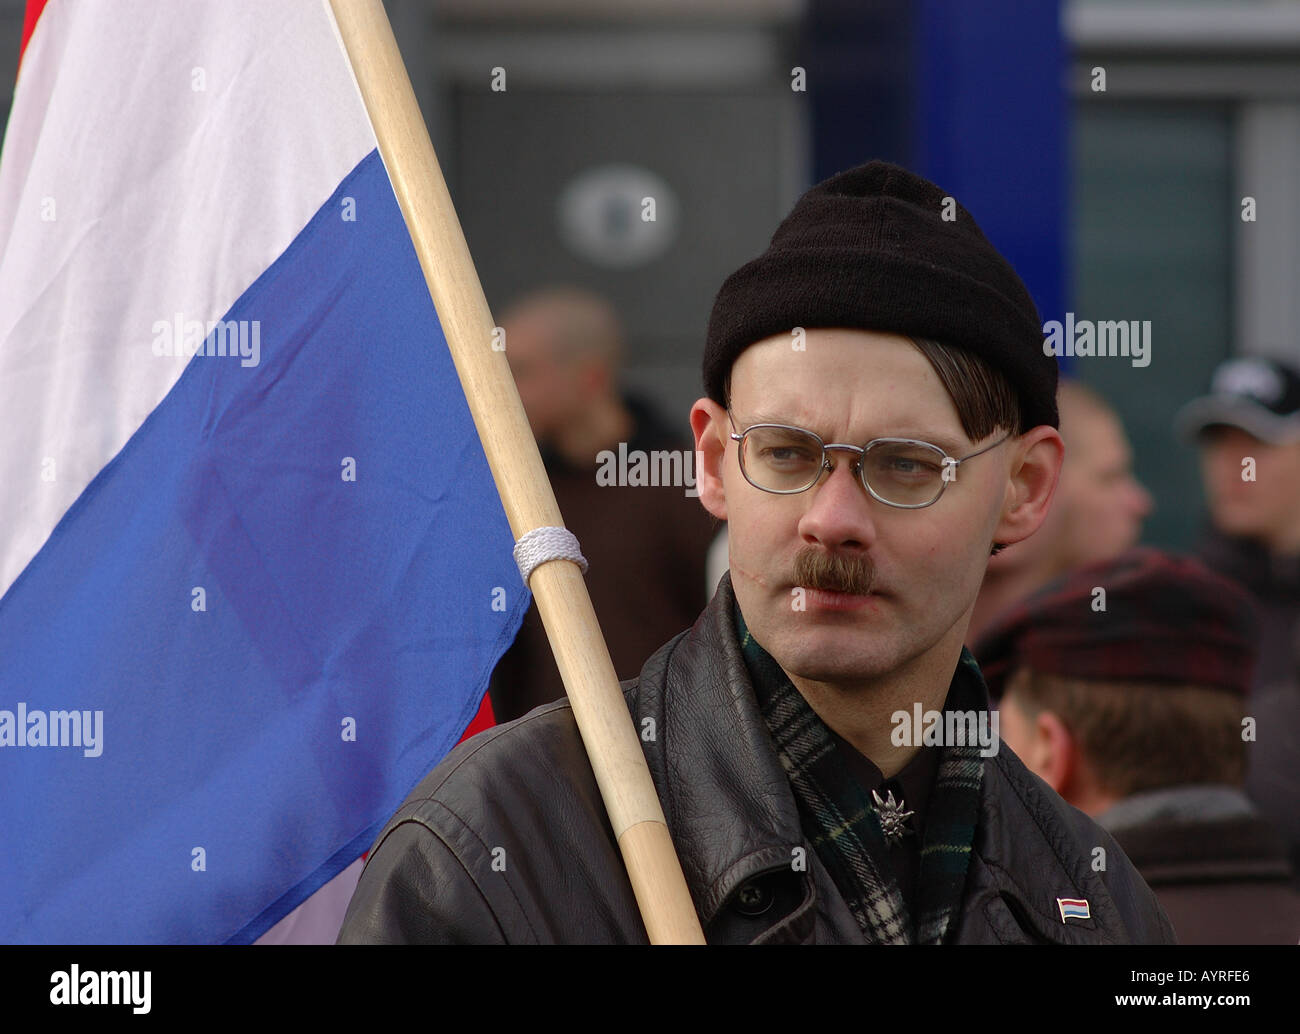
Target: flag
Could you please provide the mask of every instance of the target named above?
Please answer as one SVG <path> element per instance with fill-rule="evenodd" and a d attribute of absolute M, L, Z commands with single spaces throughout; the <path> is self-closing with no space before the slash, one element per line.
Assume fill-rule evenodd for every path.
<path fill-rule="evenodd" d="M 0 942 L 249 942 L 357 859 L 415 783 L 447 752 L 478 711 L 491 672 L 530 603 L 510 554 L 513 540 L 334 21 L 324 0 L 34 3 L 0 164 Z"/>
<path fill-rule="evenodd" d="M 1090 919 L 1090 909 L 1088 901 L 1084 899 L 1057 898 L 1058 909 L 1063 923 L 1072 918 L 1077 919 Z"/>

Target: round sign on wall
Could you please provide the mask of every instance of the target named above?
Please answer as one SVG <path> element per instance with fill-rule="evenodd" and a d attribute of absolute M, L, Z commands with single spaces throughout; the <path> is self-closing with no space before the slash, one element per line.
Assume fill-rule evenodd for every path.
<path fill-rule="evenodd" d="M 675 194 L 663 178 L 646 168 L 629 164 L 607 164 L 585 170 L 572 179 L 561 191 L 557 206 L 560 236 L 565 245 L 578 256 L 596 265 L 607 268 L 629 268 L 646 264 L 663 254 L 676 238 L 680 208 Z"/>

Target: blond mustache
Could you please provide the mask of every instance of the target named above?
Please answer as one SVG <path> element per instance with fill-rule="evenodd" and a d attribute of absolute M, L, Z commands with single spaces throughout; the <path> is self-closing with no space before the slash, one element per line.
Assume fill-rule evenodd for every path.
<path fill-rule="evenodd" d="M 874 577 L 874 565 L 866 557 L 848 557 L 838 554 L 829 554 L 810 547 L 796 555 L 794 566 L 794 579 L 796 584 L 810 589 L 839 592 L 855 595 L 866 595 L 870 593 Z"/>

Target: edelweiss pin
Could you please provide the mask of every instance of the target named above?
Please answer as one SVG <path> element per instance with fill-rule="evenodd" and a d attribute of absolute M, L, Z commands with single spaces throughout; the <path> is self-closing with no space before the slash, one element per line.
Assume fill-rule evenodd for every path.
<path fill-rule="evenodd" d="M 906 822 L 915 812 L 904 810 L 904 800 L 895 800 L 892 789 L 888 791 L 886 796 L 883 800 L 874 788 L 871 792 L 883 834 L 889 842 L 901 840 L 903 836 L 912 833 Z"/>

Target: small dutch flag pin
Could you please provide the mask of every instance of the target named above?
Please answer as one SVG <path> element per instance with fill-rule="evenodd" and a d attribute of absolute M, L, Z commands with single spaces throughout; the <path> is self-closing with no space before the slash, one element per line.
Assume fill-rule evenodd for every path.
<path fill-rule="evenodd" d="M 1090 909 L 1088 901 L 1083 899 L 1056 898 L 1062 922 L 1066 923 L 1068 919 L 1090 919 Z"/>

